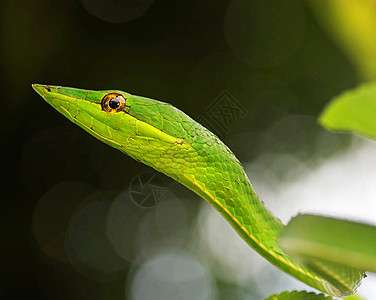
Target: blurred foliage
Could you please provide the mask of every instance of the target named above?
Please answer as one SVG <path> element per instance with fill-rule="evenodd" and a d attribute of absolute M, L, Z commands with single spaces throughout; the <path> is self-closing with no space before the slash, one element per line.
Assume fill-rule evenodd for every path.
<path fill-rule="evenodd" d="M 357 294 L 353 294 L 353 295 L 343 298 L 343 299 L 350 300 L 363 300 L 365 299 Z"/>
<path fill-rule="evenodd" d="M 375 33 L 376 23 L 376 2 L 373 0 L 347 0 L 325 1 L 319 1 L 311 0 L 310 2 L 319 20 L 328 32 L 348 54 L 354 63 L 358 70 L 360 77 L 364 80 L 376 79 L 376 37 Z"/>
<path fill-rule="evenodd" d="M 289 292 L 287 291 L 279 294 L 275 294 L 267 298 L 264 299 L 267 300 L 332 300 L 333 298 L 329 296 L 327 296 L 323 294 L 318 294 L 311 292 L 301 291 L 297 291 Z M 362 300 L 362 298 L 357 295 L 353 295 L 348 297 L 343 298 L 343 299 L 350 300 Z"/>
<path fill-rule="evenodd" d="M 376 139 L 376 83 L 372 82 L 372 83 L 365 84 L 355 89 L 345 92 L 334 98 L 326 108 L 319 118 L 319 123 L 327 129 L 335 131 L 348 131 L 357 133 L 371 138 Z"/>
<path fill-rule="evenodd" d="M 320 216 L 308 215 L 299 215 L 291 220 L 284 230 L 280 237 L 280 245 L 282 249 L 292 256 L 308 261 L 312 259 L 317 259 L 336 264 L 350 267 L 355 269 L 376 272 L 376 241 L 374 237 L 376 236 L 376 227 L 371 225 L 350 221 Z"/>
<path fill-rule="evenodd" d="M 327 296 L 323 294 L 318 294 L 310 292 L 311 293 L 304 291 L 299 291 L 287 292 L 287 291 L 280 294 L 275 294 L 265 299 L 266 300 L 330 300 L 334 298 Z"/>

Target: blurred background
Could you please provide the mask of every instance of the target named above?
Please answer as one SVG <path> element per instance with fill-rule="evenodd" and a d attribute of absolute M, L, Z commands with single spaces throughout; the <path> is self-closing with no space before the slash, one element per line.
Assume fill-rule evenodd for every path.
<path fill-rule="evenodd" d="M 363 82 L 376 79 L 376 0 L 305 1 L 285 0 L 208 0 L 204 1 L 112 0 L 18 1 L 2 0 L 0 4 L 1 148 L 2 169 L 0 299 L 106 299 L 111 300 L 138 299 L 261 299 L 273 293 L 296 289 L 311 289 L 267 263 L 245 244 L 213 208 L 181 185 L 105 145 L 71 123 L 41 99 L 31 88 L 32 82 L 90 89 L 118 89 L 171 103 L 218 134 L 243 163 L 257 193 L 271 211 L 285 222 L 298 213 L 316 213 L 376 223 L 376 144 L 361 138 L 327 132 L 317 125 L 317 116 L 332 97 Z M 371 274 L 358 291 L 366 299 L 373 299 L 376 292 L 376 278 Z"/>

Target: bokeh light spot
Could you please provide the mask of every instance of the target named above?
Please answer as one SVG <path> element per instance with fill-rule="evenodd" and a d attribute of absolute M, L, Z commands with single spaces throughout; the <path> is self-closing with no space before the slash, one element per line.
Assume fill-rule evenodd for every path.
<path fill-rule="evenodd" d="M 39 246 L 45 254 L 57 260 L 64 262 L 68 262 L 64 248 L 65 236 L 69 221 L 74 212 L 82 203 L 88 195 L 94 192 L 94 188 L 86 184 L 78 182 L 65 182 L 54 186 L 43 195 L 38 202 L 33 213 L 32 226 L 34 236 Z"/>
<path fill-rule="evenodd" d="M 89 13 L 102 20 L 107 22 L 114 23 L 120 23 L 133 20 L 143 15 L 147 10 L 153 2 L 153 0 L 80 0 L 83 6 Z"/>
<path fill-rule="evenodd" d="M 142 300 L 146 299 L 163 300 L 167 299 L 172 300 L 204 300 L 215 299 L 216 289 L 211 276 L 205 265 L 195 258 L 188 254 L 183 252 L 171 251 L 155 256 L 148 261 L 135 272 L 129 287 L 129 291 L 130 299 L 135 300 Z"/>
<path fill-rule="evenodd" d="M 117 254 L 114 250 L 106 234 L 106 218 L 110 204 L 108 197 L 103 194 L 93 195 L 91 200 L 76 213 L 71 220 L 68 231 L 66 242 L 66 249 L 70 261 L 79 273 L 87 277 L 97 281 L 106 281 L 116 276 L 116 273 L 124 269 L 126 264 Z"/>
<path fill-rule="evenodd" d="M 150 212 L 149 210 L 135 204 L 130 197 L 128 189 L 126 191 L 120 194 L 111 205 L 108 211 L 106 229 L 108 237 L 114 249 L 120 257 L 129 262 L 132 262 L 138 254 L 135 244 L 138 233 L 138 229 L 142 221 Z"/>

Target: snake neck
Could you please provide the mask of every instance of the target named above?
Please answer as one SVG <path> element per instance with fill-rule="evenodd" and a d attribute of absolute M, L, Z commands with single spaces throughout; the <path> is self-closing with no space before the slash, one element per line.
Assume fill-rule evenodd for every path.
<path fill-rule="evenodd" d="M 249 244 L 264 256 L 268 256 L 270 249 L 280 252 L 276 244 L 277 238 L 283 227 L 281 221 L 271 214 L 259 199 L 254 190 L 242 166 L 239 161 L 227 146 L 222 143 L 215 135 L 207 131 L 201 131 L 203 135 L 196 135 L 190 139 L 185 139 L 184 143 L 172 145 L 163 153 L 159 153 L 159 159 L 143 156 L 144 162 L 181 183 L 209 202 L 236 230 Z"/>
<path fill-rule="evenodd" d="M 255 250 L 270 262 L 291 275 L 313 287 L 334 296 L 342 296 L 353 292 L 354 286 L 348 286 L 346 282 L 339 282 L 337 286 L 331 285 L 322 277 L 296 262 L 285 254 L 279 247 L 277 243 L 278 237 L 284 226 L 281 221 L 270 212 L 258 198 L 241 164 L 235 156 L 218 138 L 210 136 L 203 140 L 207 142 L 185 143 L 176 145 L 168 150 L 157 160 L 149 160 L 147 164 L 171 177 L 196 193 L 212 205 L 232 226 L 241 237 Z"/>
<path fill-rule="evenodd" d="M 241 237 L 255 250 L 270 262 L 296 278 L 319 290 L 334 296 L 341 296 L 351 294 L 356 287 L 352 282 L 360 282 L 361 278 L 348 281 L 339 281 L 335 276 L 329 280 L 337 283 L 334 285 L 330 283 L 320 275 L 320 268 L 315 269 L 316 273 L 297 263 L 283 252 L 277 244 L 278 237 L 284 226 L 281 221 L 270 212 L 258 198 L 242 166 L 231 150 L 214 135 L 195 122 L 196 128 L 192 136 L 184 139 L 182 143 L 164 144 L 163 151 L 155 151 L 145 152 L 143 156 L 138 159 L 179 182 L 196 193 L 212 205 L 232 226 Z M 323 269 L 323 276 L 328 273 Z"/>

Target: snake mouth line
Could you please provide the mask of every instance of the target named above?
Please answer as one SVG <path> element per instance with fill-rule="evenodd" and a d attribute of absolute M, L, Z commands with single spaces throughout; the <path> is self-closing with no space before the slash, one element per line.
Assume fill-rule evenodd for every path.
<path fill-rule="evenodd" d="M 108 140 L 110 140 L 92 128 L 93 120 L 91 120 L 91 124 L 88 124 L 79 119 L 78 114 L 80 109 L 98 122 L 114 130 L 122 132 L 120 129 L 120 122 L 122 122 L 123 118 L 128 118 L 129 123 L 137 122 L 139 127 L 142 127 L 144 132 L 151 134 L 149 135 L 141 135 L 135 132 L 135 135 L 139 138 L 159 140 L 169 144 L 180 145 L 184 145 L 185 143 L 184 139 L 173 136 L 154 126 L 137 118 L 137 117 L 129 113 L 131 106 L 127 106 L 130 109 L 116 112 L 116 114 L 121 114 L 121 117 L 115 122 L 106 122 L 108 118 L 115 117 L 114 113 L 109 113 L 103 109 L 101 102 L 97 102 L 86 99 L 88 92 L 84 99 L 64 94 L 54 92 L 53 89 L 60 89 L 63 87 L 51 87 L 47 85 L 33 84 L 32 86 L 35 91 L 47 102 L 57 110 L 61 112 L 62 109 L 71 121 L 77 123 L 82 127 L 88 128 L 91 132 Z M 66 104 L 68 108 L 70 104 L 77 109 L 77 113 L 73 114 L 61 104 L 63 100 Z M 104 121 L 100 114 L 104 112 L 106 113 Z M 86 103 L 86 105 L 78 105 L 78 101 Z M 111 135 L 110 129 L 108 130 L 110 135 Z M 108 94 L 106 93 L 104 97 Z M 117 142 L 116 144 L 120 146 Z"/>

